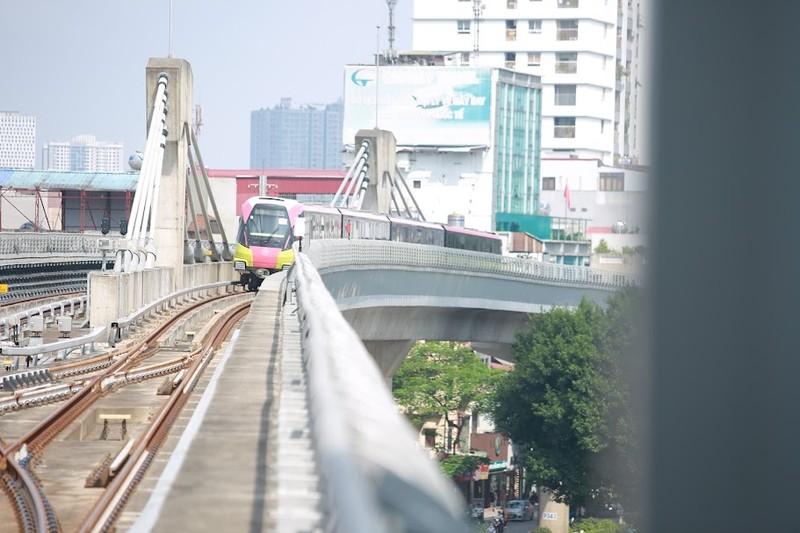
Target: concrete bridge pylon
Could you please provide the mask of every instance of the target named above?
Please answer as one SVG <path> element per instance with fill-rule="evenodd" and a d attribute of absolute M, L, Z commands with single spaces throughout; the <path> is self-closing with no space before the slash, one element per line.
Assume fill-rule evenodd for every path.
<path fill-rule="evenodd" d="M 143 204 L 142 214 L 134 217 L 138 241 L 129 235 L 128 249 L 119 248 L 114 271 L 91 272 L 89 276 L 89 291 L 90 297 L 89 316 L 91 325 L 108 325 L 165 296 L 183 289 L 238 278 L 229 262 L 222 261 L 185 264 L 185 256 L 187 229 L 187 173 L 190 166 L 191 126 L 193 115 L 193 74 L 188 60 L 173 58 L 151 58 L 146 65 L 146 131 L 148 135 L 148 147 L 164 147 L 150 162 L 152 173 L 140 173 L 134 205 L 138 214 L 137 200 Z M 142 243 L 146 240 L 147 263 L 143 261 Z M 138 196 L 145 188 L 148 192 L 144 201 Z M 153 135 L 158 135 L 161 144 L 152 142 Z M 148 157 L 146 149 L 144 165 L 148 165 Z M 156 101 L 159 94 L 163 100 Z M 136 268 L 128 268 L 132 263 Z"/>
<path fill-rule="evenodd" d="M 355 140 L 355 146 L 361 146 L 364 141 L 369 142 L 369 181 L 364 193 L 361 210 L 377 214 L 386 215 L 390 213 L 391 203 L 392 177 L 395 173 L 396 161 L 396 140 L 394 134 L 390 131 L 375 129 L 363 129 L 358 131 Z"/>
<path fill-rule="evenodd" d="M 149 114 L 153 107 L 156 85 L 161 74 L 166 73 L 169 78 L 169 95 L 165 126 L 167 132 L 164 150 L 164 159 L 159 187 L 158 201 L 156 208 L 158 213 L 153 230 L 154 238 L 157 248 L 156 266 L 173 268 L 175 272 L 173 280 L 175 288 L 183 286 L 182 274 L 184 261 L 184 246 L 186 227 L 185 203 L 186 193 L 186 170 L 189 165 L 188 157 L 190 140 L 185 133 L 184 124 L 191 124 L 193 113 L 193 77 L 190 64 L 185 59 L 169 58 L 150 58 L 146 68 L 146 108 Z M 147 130 L 154 117 L 147 116 Z"/>

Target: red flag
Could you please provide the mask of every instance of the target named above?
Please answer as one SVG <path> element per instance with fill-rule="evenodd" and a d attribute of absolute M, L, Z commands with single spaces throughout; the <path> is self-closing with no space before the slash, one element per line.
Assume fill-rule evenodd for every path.
<path fill-rule="evenodd" d="M 571 210 L 570 191 L 569 193 L 568 182 L 565 186 L 564 193 L 564 197 L 566 202 L 566 206 L 567 210 Z"/>

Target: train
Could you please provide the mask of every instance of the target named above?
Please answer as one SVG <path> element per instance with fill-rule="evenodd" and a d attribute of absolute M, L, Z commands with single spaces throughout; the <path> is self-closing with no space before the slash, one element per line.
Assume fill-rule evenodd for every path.
<path fill-rule="evenodd" d="M 296 240 L 295 229 L 299 218 L 304 219 L 302 237 L 306 242 L 316 239 L 365 239 L 395 241 L 436 246 L 495 254 L 502 254 L 502 242 L 499 236 L 493 233 L 467 229 L 462 227 L 316 205 L 304 204 L 292 199 L 267 196 L 254 196 L 246 200 L 242 206 L 233 261 L 235 270 L 240 274 L 240 282 L 253 292 L 266 277 L 289 267 L 294 261 L 293 244 Z"/>

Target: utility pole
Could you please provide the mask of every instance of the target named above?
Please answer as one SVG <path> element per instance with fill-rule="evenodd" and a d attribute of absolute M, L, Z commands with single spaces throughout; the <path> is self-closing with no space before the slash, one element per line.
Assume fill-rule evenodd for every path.
<path fill-rule="evenodd" d="M 379 89 L 379 74 L 380 52 L 380 24 L 376 28 L 376 41 L 375 64 L 375 129 L 378 129 Z"/>
<path fill-rule="evenodd" d="M 172 0 L 169 0 L 169 17 L 168 22 L 169 28 L 168 57 L 171 58 L 173 57 L 172 52 L 172 6 L 173 8 Z"/>

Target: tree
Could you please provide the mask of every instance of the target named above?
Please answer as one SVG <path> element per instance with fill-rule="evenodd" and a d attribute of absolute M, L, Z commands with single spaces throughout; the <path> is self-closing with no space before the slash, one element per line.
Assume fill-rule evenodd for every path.
<path fill-rule="evenodd" d="M 519 334 L 514 349 L 516 368 L 498 387 L 489 411 L 497 429 L 528 451 L 526 465 L 537 482 L 550 490 L 558 500 L 573 505 L 586 506 L 594 502 L 625 498 L 626 485 L 636 473 L 635 440 L 629 402 L 629 381 L 625 373 L 622 355 L 627 349 L 634 331 L 631 317 L 634 311 L 635 289 L 627 289 L 611 296 L 606 309 L 584 299 L 575 311 L 559 308 L 532 317 L 530 330 Z"/>
<path fill-rule="evenodd" d="M 595 248 L 595 253 L 600 254 L 607 254 L 612 252 L 612 251 L 609 247 L 605 239 L 601 239 L 598 244 Z"/>
<path fill-rule="evenodd" d="M 448 428 L 452 428 L 456 433 L 446 451 L 455 452 L 467 418 L 462 416 L 467 411 L 483 409 L 498 379 L 507 372 L 490 369 L 477 356 L 473 350 L 461 344 L 450 342 L 427 342 L 416 344 L 393 377 L 393 393 L 398 404 L 402 406 L 413 425 L 420 428 L 427 419 L 443 417 Z"/>

